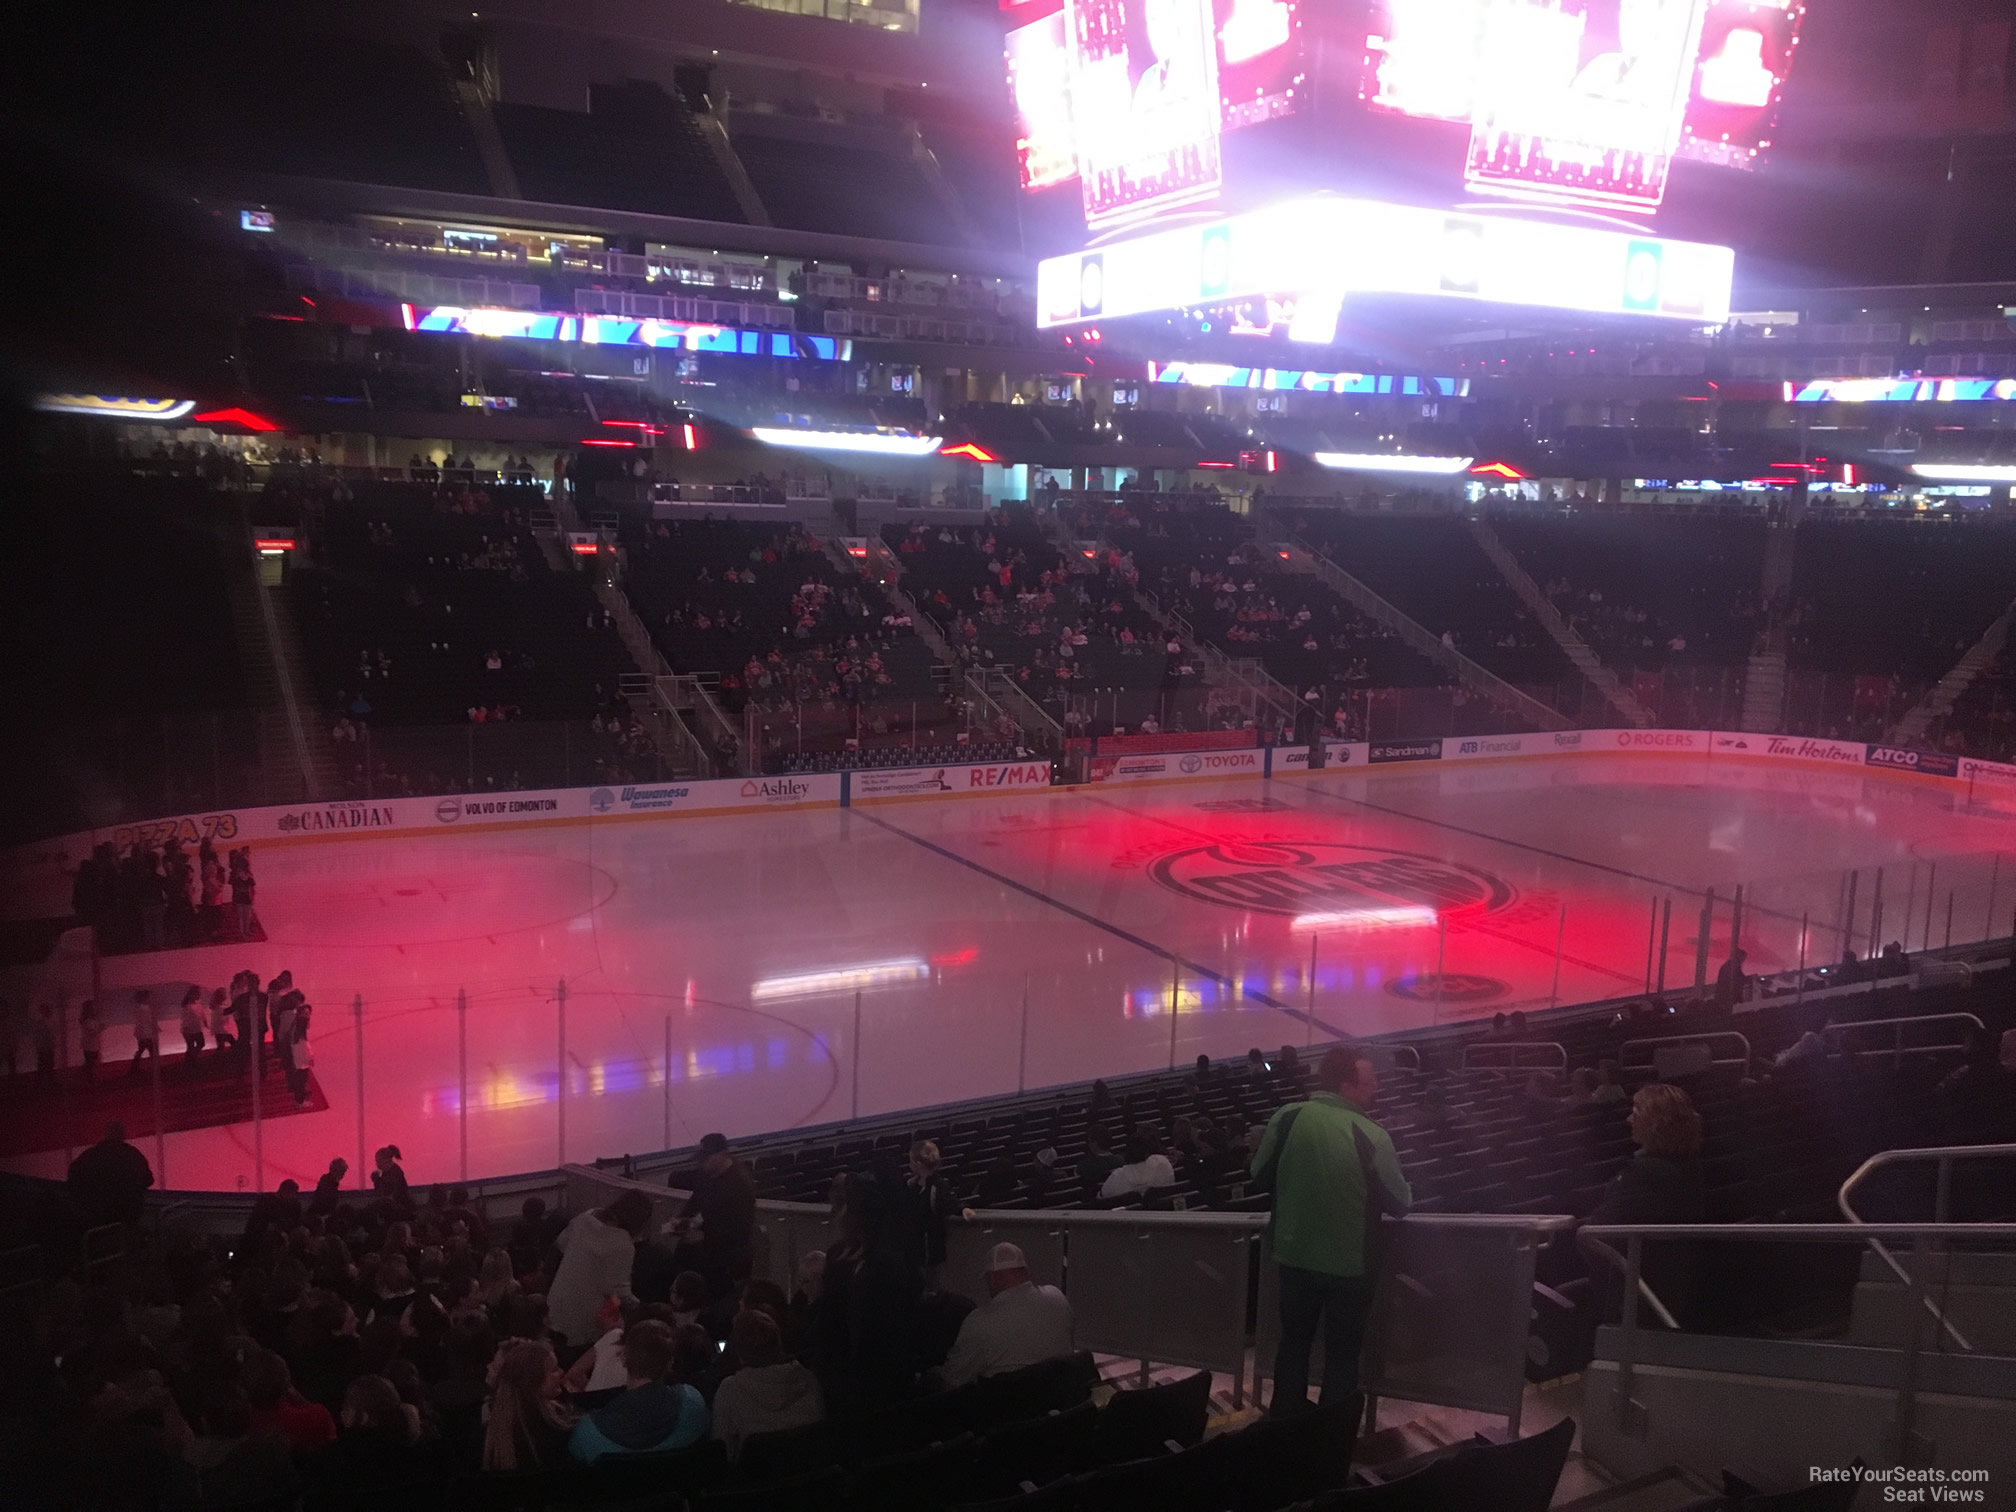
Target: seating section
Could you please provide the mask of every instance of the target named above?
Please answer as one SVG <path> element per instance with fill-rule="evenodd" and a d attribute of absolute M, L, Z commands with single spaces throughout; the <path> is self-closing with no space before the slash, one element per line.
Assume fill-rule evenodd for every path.
<path fill-rule="evenodd" d="M 1679 663 L 1737 667 L 1744 663 L 1763 624 L 1761 585 L 1766 524 L 1761 519 L 1737 517 L 1696 519 L 1590 517 L 1570 519 L 1508 514 L 1491 518 L 1491 527 L 1568 621 L 1604 662 L 1616 670 L 1662 667 Z"/>
<path fill-rule="evenodd" d="M 532 535 L 527 513 L 544 499 L 535 486 L 372 484 L 354 498 L 330 501 L 307 531 L 311 565 L 294 570 L 290 588 L 318 687 L 333 718 L 348 715 L 387 725 L 489 722 L 501 708 L 506 719 L 586 720 L 603 712 L 630 662 L 583 574 L 553 571 Z"/>
<path fill-rule="evenodd" d="M 1790 648 L 1792 665 L 1837 674 L 1894 678 L 1908 687 L 1926 688 L 1943 676 L 2010 603 L 2016 576 L 2016 529 L 2000 524 L 1901 521 L 1841 522 L 1808 520 L 1799 529 L 1793 586 L 1794 620 Z"/>
<path fill-rule="evenodd" d="M 9 78 L 32 97 L 18 103 L 50 129 L 119 153 L 166 157 L 202 167 L 471 194 L 491 193 L 470 127 L 443 64 L 421 49 L 295 26 L 286 14 L 256 28 L 220 11 L 208 19 L 182 11 L 130 17 L 117 28 L 72 32 L 47 28 L 37 39 L 36 66 L 15 71 Z"/>
<path fill-rule="evenodd" d="M 1445 516 L 1398 519 L 1330 511 L 1304 511 L 1299 524 L 1311 544 L 1435 634 L 1447 637 L 1459 650 L 1504 679 L 1519 685 L 1557 685 L 1580 677 L 1548 632 L 1532 617 L 1460 518 Z"/>
<path fill-rule="evenodd" d="M 1443 671 L 1310 575 L 1293 573 L 1252 543 L 1249 525 L 1213 500 L 1169 495 L 1123 496 L 1076 513 L 1080 530 L 1103 533 L 1128 551 L 1156 599 L 1183 617 L 1201 639 L 1234 658 L 1258 658 L 1268 673 L 1299 695 L 1316 694 L 1312 703 L 1332 733 L 1364 736 L 1366 690 L 1439 687 L 1449 681 Z"/>
<path fill-rule="evenodd" d="M 809 131 L 774 136 L 759 129 L 735 131 L 735 150 L 773 223 L 784 228 L 944 246 L 964 241 L 939 198 L 907 152 L 865 145 L 839 134 L 825 139 Z"/>
<path fill-rule="evenodd" d="M 622 521 L 626 591 L 673 669 L 699 675 L 731 718 L 753 709 L 765 765 L 780 770 L 806 752 L 840 751 L 856 740 L 862 749 L 950 742 L 963 723 L 958 700 L 939 690 L 932 653 L 875 583 L 858 571 L 841 570 L 800 527 L 727 521 L 655 521 L 631 512 Z"/>
<path fill-rule="evenodd" d="M 1124 695 L 1130 713 L 1119 722 L 1137 724 L 1157 710 L 1161 694 L 1200 681 L 1184 653 L 1169 654 L 1166 635 L 1134 597 L 1132 565 L 1111 552 L 1071 559 L 1045 539 L 1027 512 L 1007 513 L 989 527 L 885 526 L 884 539 L 903 567 L 906 591 L 934 621 L 966 666 L 1003 669 L 1062 726 L 1073 727 L 1099 705 L 1110 711 Z"/>
<path fill-rule="evenodd" d="M 1267 1197 L 1246 1185 L 1246 1133 L 1306 1091 L 1306 1071 L 1292 1047 L 1208 1073 L 1155 1074 L 1063 1094 L 1032 1096 L 983 1114 L 824 1141 L 785 1135 L 754 1143 L 752 1162 L 764 1195 L 799 1201 L 823 1201 L 836 1175 L 906 1150 L 914 1138 L 934 1139 L 961 1200 L 985 1207 L 1063 1209 L 1103 1206 L 1265 1208 Z M 1712 1218 L 1718 1221 L 1824 1209 L 1847 1172 L 1876 1149 L 1994 1137 L 2010 1114 L 1930 1089 L 1965 1056 L 1963 1051 L 1911 1056 L 1902 1072 L 1879 1057 L 1840 1056 L 1772 1076 L 1770 1060 L 1818 1024 L 1905 1014 L 1973 1012 L 1995 1033 L 2016 1023 L 2004 982 L 1993 976 L 1973 987 L 1887 988 L 1871 995 L 1804 1004 L 1776 998 L 1739 1021 L 1756 1057 L 1752 1074 L 1717 1067 L 1687 1080 L 1708 1132 L 1703 1158 Z M 1379 1119 L 1390 1131 L 1420 1212 L 1590 1212 L 1633 1149 L 1621 1102 L 1577 1105 L 1552 1078 L 1506 1069 L 1461 1069 L 1464 1046 L 1506 1043 L 1517 1031 L 1481 1030 L 1426 1050 L 1420 1070 L 1403 1054 L 1382 1070 Z M 1711 1017 L 1643 1011 L 1631 1016 L 1554 1023 L 1525 1037 L 1563 1046 L 1570 1066 L 1597 1066 L 1629 1039 L 1703 1033 L 1720 1026 Z M 1169 1156 L 1178 1180 L 1170 1187 L 1102 1202 L 1096 1188 L 1111 1163 L 1091 1146 L 1118 1153 L 1129 1133 L 1142 1134 Z M 1653 1074 L 1641 1066 L 1619 1073 L 1626 1088 Z"/>
<path fill-rule="evenodd" d="M 731 223 L 745 219 L 733 192 L 685 101 L 650 84 L 633 83 L 622 88 L 593 90 L 589 113 L 502 102 L 493 107 L 496 125 L 524 194 L 536 200 Z"/>
<path fill-rule="evenodd" d="M 229 803 L 257 765 L 258 751 L 244 708 L 248 696 L 232 619 L 230 553 L 245 551 L 234 507 L 194 477 L 136 477 L 127 470 L 68 469 L 33 487 L 46 498 L 46 520 L 0 563 L 0 621 L 14 650 L 0 676 L 14 723 L 4 767 L 12 792 L 36 795 L 36 802 L 14 804 L 2 828 L 26 836 L 211 805 L 223 794 Z"/>

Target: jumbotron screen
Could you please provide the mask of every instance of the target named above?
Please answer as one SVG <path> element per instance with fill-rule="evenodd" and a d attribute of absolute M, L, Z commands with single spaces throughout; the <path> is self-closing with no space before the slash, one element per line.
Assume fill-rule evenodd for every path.
<path fill-rule="evenodd" d="M 1342 0 L 1336 9 L 1304 9 L 1302 0 L 1024 0 L 1009 7 L 1006 46 L 1025 191 L 1078 182 L 1086 226 L 1096 230 L 1215 200 L 1227 179 L 1222 136 L 1298 113 L 1313 115 L 1341 161 L 1353 150 L 1353 118 L 1383 117 L 1468 126 L 1461 179 L 1473 193 L 1645 214 L 1659 208 L 1676 158 L 1746 167 L 1768 145 L 1804 15 L 1801 0 Z"/>

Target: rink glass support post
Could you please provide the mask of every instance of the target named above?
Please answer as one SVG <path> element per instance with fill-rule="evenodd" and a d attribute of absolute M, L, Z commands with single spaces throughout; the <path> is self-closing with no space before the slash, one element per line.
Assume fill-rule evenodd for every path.
<path fill-rule="evenodd" d="M 1656 897 L 1651 900 L 1648 927 L 1647 953 L 1644 980 L 1645 990 L 1648 995 L 1653 991 L 1653 970 L 1659 922 L 1659 901 Z"/>
<path fill-rule="evenodd" d="M 1946 912 L 1946 921 L 1944 947 L 1950 950 L 1952 944 L 1955 902 L 1955 893 L 1954 889 L 1949 889 L 1948 904 Z"/>
<path fill-rule="evenodd" d="M 669 1008 L 664 1015 L 663 1035 L 664 1040 L 663 1079 L 663 1121 L 662 1148 L 669 1150 L 672 1146 L 672 1049 L 673 1041 L 672 1018 Z"/>
<path fill-rule="evenodd" d="M 1030 1002 L 1030 973 L 1026 971 L 1022 995 L 1018 1057 L 1017 1095 L 1023 1094 L 1026 1086 L 1026 1064 Z"/>
<path fill-rule="evenodd" d="M 1992 938 L 1994 932 L 1993 923 L 1995 916 L 1995 897 L 1999 880 L 1999 867 L 2000 855 L 1998 851 L 1991 859 L 1991 875 L 1987 906 L 1984 922 L 1983 939 Z"/>
<path fill-rule="evenodd" d="M 1438 914 L 1438 933 L 1433 1022 L 1439 1024 L 1442 1016 L 1444 997 L 1444 969 L 1446 957 L 1447 919 Z"/>
<path fill-rule="evenodd" d="M 1920 946 L 1921 950 L 1930 948 L 1936 892 L 1936 861 L 1930 861 L 1928 865 L 1928 873 L 1924 924 L 1921 935 Z"/>
<path fill-rule="evenodd" d="M 1319 936 L 1312 935 L 1307 993 L 1306 1030 L 1305 1049 L 1313 1047 L 1313 1040 L 1316 1017 L 1316 983 Z"/>
<path fill-rule="evenodd" d="M 366 1157 L 366 1107 L 364 1025 L 364 1003 L 360 993 L 353 996 L 353 1035 L 356 1073 L 357 1171 L 359 1189 L 369 1190 L 369 1174 L 372 1168 Z"/>
<path fill-rule="evenodd" d="M 861 1039 L 862 1011 L 862 992 L 857 989 L 854 1002 L 853 1037 L 850 1049 L 851 1080 L 852 1084 L 850 1118 L 858 1120 L 860 1108 L 859 1096 L 862 1048 Z"/>
<path fill-rule="evenodd" d="M 1798 961 L 1795 982 L 1795 1006 L 1803 1002 L 1808 941 L 1809 917 L 1807 913 L 1802 912 L 1798 945 Z"/>
<path fill-rule="evenodd" d="M 1665 989 L 1672 907 L 1672 900 L 1669 895 L 1663 902 L 1660 919 L 1655 992 L 1662 995 Z"/>
<path fill-rule="evenodd" d="M 1172 981 L 1170 1007 L 1169 1070 L 1174 1071 L 1176 1063 L 1178 1022 L 1180 1012 L 1180 995 L 1181 965 L 1180 961 L 1172 961 Z"/>
<path fill-rule="evenodd" d="M 1841 943 L 1844 954 L 1853 950 L 1855 941 L 1857 894 L 1859 887 L 1859 870 L 1849 872 L 1847 879 L 1846 901 L 1843 917 L 1843 925 L 1840 931 Z"/>
<path fill-rule="evenodd" d="M 1714 913 L 1715 897 L 1714 888 L 1709 888 L 1706 894 L 1699 920 L 1695 966 L 1694 990 L 1698 993 L 1706 988 Z"/>
<path fill-rule="evenodd" d="M 1742 926 L 1744 921 L 1746 895 L 1744 884 L 1738 884 L 1734 890 L 1732 902 L 1730 934 L 1730 953 L 1741 947 Z"/>
<path fill-rule="evenodd" d="M 1560 905 L 1557 929 L 1557 939 L 1549 1004 L 1550 1010 L 1558 1005 L 1561 970 L 1565 937 L 1566 901 Z"/>
<path fill-rule="evenodd" d="M 1868 954 L 1870 958 L 1879 957 L 1881 949 L 1881 930 L 1883 913 L 1884 869 L 1877 867 L 1872 892 Z"/>
<path fill-rule="evenodd" d="M 1916 860 L 1908 863 L 1906 900 L 1902 912 L 1902 928 L 1900 932 L 1900 942 L 1904 950 L 1908 952 L 1911 947 L 1910 938 L 1915 911 L 1916 891 Z"/>
<path fill-rule="evenodd" d="M 154 1178 L 157 1189 L 166 1190 L 168 1186 L 165 1149 L 165 1121 L 161 1080 L 160 1026 L 157 1018 L 156 1034 L 153 1053 L 150 1057 L 155 1141 L 156 1148 Z M 195 1056 L 185 1052 L 185 1070 L 194 1070 Z M 255 1160 L 262 1151 L 258 1140 L 259 1130 L 255 1121 Z M 257 1190 L 264 1190 L 261 1176 Z"/>
<path fill-rule="evenodd" d="M 567 984 L 562 977 L 557 983 L 555 996 L 557 1037 L 557 1135 L 558 1165 L 565 1167 L 567 1144 L 567 1112 L 568 1090 L 566 1018 Z"/>
<path fill-rule="evenodd" d="M 255 1006 L 249 1032 L 249 1053 L 254 1160 L 254 1191 L 261 1194 L 264 1190 L 263 1133 L 263 1109 L 262 1104 L 264 1061 L 264 1032 Z"/>
<path fill-rule="evenodd" d="M 467 1068 L 467 1017 L 468 1003 L 466 989 L 458 988 L 456 998 L 458 1072 L 458 1135 L 460 1180 L 468 1181 L 468 1091 Z"/>

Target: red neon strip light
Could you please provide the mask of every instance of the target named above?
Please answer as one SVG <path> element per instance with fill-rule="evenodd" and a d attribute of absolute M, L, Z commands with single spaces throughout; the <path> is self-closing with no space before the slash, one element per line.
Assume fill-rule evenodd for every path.
<path fill-rule="evenodd" d="M 596 555 L 599 550 L 599 545 L 595 543 L 576 543 L 571 547 L 575 554 L 582 555 Z"/>
<path fill-rule="evenodd" d="M 254 543 L 255 549 L 264 550 L 293 550 L 296 544 L 294 538 L 255 538 Z"/>
<path fill-rule="evenodd" d="M 632 441 L 598 438 L 585 438 L 578 443 L 583 446 L 625 448 L 635 448 L 636 443 Z"/>
<path fill-rule="evenodd" d="M 1196 466 L 1200 468 L 1231 469 L 1237 465 L 1233 462 L 1219 461 L 1199 461 Z"/>
<path fill-rule="evenodd" d="M 272 432 L 281 429 L 279 425 L 239 406 L 196 413 L 191 418 L 193 423 L 238 425 L 257 432 Z"/>
<path fill-rule="evenodd" d="M 1501 477 L 1510 480 L 1519 480 L 1527 477 L 1524 473 L 1507 463 L 1496 461 L 1473 466 L 1469 471 L 1474 475 L 1488 475 Z"/>
<path fill-rule="evenodd" d="M 1855 467 L 1853 463 L 1843 463 L 1842 468 L 1843 474 L 1842 483 L 1853 486 L 1856 482 Z"/>
<path fill-rule="evenodd" d="M 697 445 L 695 428 L 691 423 L 687 423 L 682 426 L 685 446 L 688 450 L 697 449 Z"/>
<path fill-rule="evenodd" d="M 415 329 L 416 319 L 414 306 L 410 303 L 401 303 L 400 308 L 404 329 L 411 331 Z"/>
<path fill-rule="evenodd" d="M 645 421 L 615 420 L 611 419 L 600 422 L 606 426 L 610 426 L 634 428 L 646 434 L 654 435 L 663 435 L 666 431 L 661 427 L 656 427 Z"/>
<path fill-rule="evenodd" d="M 1000 459 L 977 443 L 967 442 L 941 448 L 939 455 L 949 457 L 966 457 L 981 463 L 997 463 Z"/>

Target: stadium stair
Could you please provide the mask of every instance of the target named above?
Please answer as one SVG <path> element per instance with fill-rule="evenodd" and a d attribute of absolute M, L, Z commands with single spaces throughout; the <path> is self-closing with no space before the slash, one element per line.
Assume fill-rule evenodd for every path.
<path fill-rule="evenodd" d="M 1331 558 L 1300 542 L 1286 549 L 1289 569 L 1310 573 L 1368 617 L 1398 634 L 1408 645 L 1444 669 L 1472 691 L 1543 730 L 1567 729 L 1572 723 L 1558 711 L 1518 689 L 1450 645 L 1363 582 L 1337 565 Z"/>
<path fill-rule="evenodd" d="M 1470 532 L 1482 551 L 1575 666 L 1617 712 L 1633 727 L 1648 728 L 1656 722 L 1654 717 L 1563 618 L 1485 520 L 1475 516 L 1469 520 Z"/>
<path fill-rule="evenodd" d="M 1922 741 L 1933 722 L 1951 713 L 1955 705 L 1984 670 L 1994 665 L 2007 642 L 2012 621 L 2016 619 L 2016 599 L 2009 606 L 1928 693 L 1886 733 L 1886 742 L 1893 745 L 1913 747 Z"/>
<path fill-rule="evenodd" d="M 1740 723 L 1742 731 L 1757 733 L 1778 732 L 1782 727 L 1785 707 L 1787 658 L 1784 650 L 1764 650 L 1751 655 L 1746 670 Z"/>
<path fill-rule="evenodd" d="M 256 718 L 261 771 L 271 786 L 264 796 L 268 802 L 320 801 L 340 792 L 340 773 L 326 726 L 313 702 L 315 686 L 295 620 L 290 595 L 261 582 L 263 559 L 255 554 L 242 507 L 220 521 L 231 614 Z"/>

